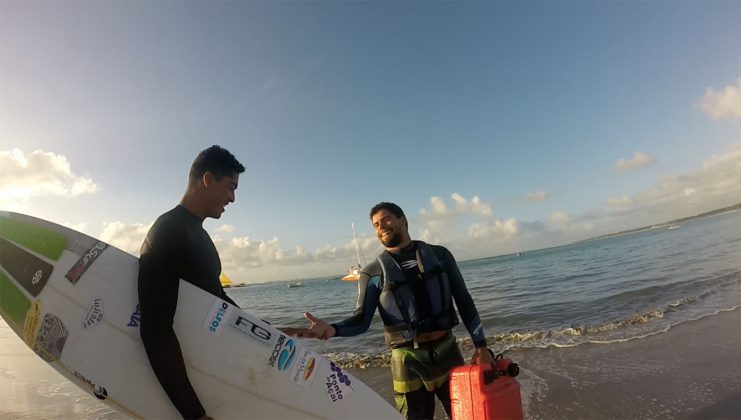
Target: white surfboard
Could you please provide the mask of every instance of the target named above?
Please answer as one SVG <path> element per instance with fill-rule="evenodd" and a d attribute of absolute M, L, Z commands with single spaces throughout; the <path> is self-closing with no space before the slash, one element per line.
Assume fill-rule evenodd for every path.
<path fill-rule="evenodd" d="M 28 346 L 69 380 L 125 414 L 148 418 L 178 418 L 179 414 L 167 397 L 152 371 L 139 336 L 139 317 L 137 293 L 138 259 L 112 246 L 70 229 L 46 221 L 15 213 L 0 211 L 0 312 L 7 323 Z M 370 388 L 310 349 L 304 342 L 287 336 L 255 315 L 240 309 L 186 282 L 181 280 L 174 328 L 182 348 L 190 380 L 208 414 L 215 418 L 264 418 L 389 419 L 400 418 L 396 410 Z"/>

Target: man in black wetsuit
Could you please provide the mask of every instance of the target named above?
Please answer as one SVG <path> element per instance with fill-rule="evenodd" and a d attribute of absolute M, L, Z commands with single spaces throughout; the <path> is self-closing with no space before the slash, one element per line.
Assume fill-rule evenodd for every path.
<path fill-rule="evenodd" d="M 218 220 L 228 204 L 234 202 L 239 176 L 245 169 L 230 152 L 217 145 L 204 150 L 197 156 L 190 169 L 188 187 L 179 205 L 160 216 L 149 230 L 141 248 L 138 288 L 141 315 L 140 334 L 153 370 L 173 404 L 185 419 L 207 418 L 205 411 L 189 381 L 179 343 L 173 329 L 180 279 L 187 281 L 220 298 L 234 304 L 224 291 L 220 283 L 221 262 L 213 241 L 201 225 L 207 216 Z"/>
<path fill-rule="evenodd" d="M 433 419 L 436 395 L 450 417 L 451 411 L 449 388 L 449 371 L 465 362 L 451 330 L 459 322 L 453 303 L 473 341 L 475 349 L 472 359 L 473 364 L 489 364 L 494 361 L 488 350 L 481 320 L 452 254 L 444 247 L 411 240 L 408 230 L 408 222 L 401 208 L 395 204 L 383 202 L 371 208 L 370 217 L 378 238 L 386 249 L 377 259 L 362 269 L 358 286 L 359 294 L 353 316 L 340 322 L 331 324 L 308 313 L 303 314 L 310 322 L 309 328 L 282 329 L 287 333 L 298 336 L 326 339 L 336 336 L 353 336 L 367 331 L 377 308 L 383 321 L 386 342 L 392 350 L 391 363 L 395 402 L 400 413 L 409 419 Z"/>

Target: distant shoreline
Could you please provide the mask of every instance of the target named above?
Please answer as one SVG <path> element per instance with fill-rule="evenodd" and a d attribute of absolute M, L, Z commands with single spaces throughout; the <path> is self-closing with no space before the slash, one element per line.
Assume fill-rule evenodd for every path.
<path fill-rule="evenodd" d="M 513 256 L 523 256 L 526 254 L 563 247 L 595 241 L 652 230 L 653 229 L 665 228 L 676 224 L 692 220 L 734 211 L 741 210 L 741 203 L 734 205 L 690 216 L 656 224 L 602 235 L 568 243 L 542 248 L 514 252 L 492 256 L 476 258 L 465 260 L 459 262 L 472 262 L 494 258 L 499 258 Z"/>
<path fill-rule="evenodd" d="M 741 209 L 741 203 L 735 205 L 714 210 L 691 216 L 660 223 L 658 224 L 641 227 L 603 235 L 579 241 L 573 242 L 575 244 L 600 240 L 620 236 L 647 231 L 654 229 L 669 227 L 673 225 L 705 217 L 721 214 Z"/>

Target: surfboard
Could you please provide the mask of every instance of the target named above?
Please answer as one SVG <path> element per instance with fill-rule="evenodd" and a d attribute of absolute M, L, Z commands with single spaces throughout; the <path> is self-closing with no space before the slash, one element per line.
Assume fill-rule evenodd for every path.
<path fill-rule="evenodd" d="M 138 259 L 106 243 L 57 224 L 17 213 L 0 212 L 0 314 L 17 335 L 40 357 L 73 383 L 127 415 L 146 418 L 179 418 L 179 414 L 166 395 L 151 369 L 139 335 L 139 314 L 137 294 Z M 215 418 L 261 418 L 390 419 L 399 418 L 397 411 L 373 390 L 311 349 L 304 341 L 287 336 L 257 315 L 232 305 L 182 280 L 174 326 L 181 346 L 190 380 L 208 414 Z"/>

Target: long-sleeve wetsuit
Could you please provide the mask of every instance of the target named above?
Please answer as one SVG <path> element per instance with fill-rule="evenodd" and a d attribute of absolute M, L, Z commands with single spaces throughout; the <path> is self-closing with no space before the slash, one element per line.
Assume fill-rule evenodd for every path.
<path fill-rule="evenodd" d="M 368 330 L 377 307 L 382 318 L 385 327 L 396 327 L 404 324 L 407 320 L 395 317 L 384 306 L 381 295 L 384 290 L 384 271 L 380 261 L 376 260 L 362 269 L 358 284 L 358 297 L 355 310 L 352 316 L 338 323 L 332 324 L 336 331 L 336 336 L 355 336 Z M 456 308 L 476 347 L 486 346 L 485 336 L 478 312 L 466 286 L 453 255 L 444 247 L 436 245 L 429 245 L 448 277 L 450 288 L 450 296 L 454 300 Z M 457 319 L 452 312 L 448 329 L 457 324 Z M 389 301 L 387 305 L 409 304 L 409 302 L 399 302 Z M 440 296 L 429 296 L 429 301 L 439 301 Z M 415 332 L 426 332 L 423 328 Z M 415 246 L 421 242 L 415 240 Z"/>
<path fill-rule="evenodd" d="M 189 381 L 179 343 L 173 329 L 173 321 L 176 310 L 180 278 L 228 302 L 234 303 L 225 293 L 220 283 L 221 263 L 213 242 L 202 226 L 202 220 L 180 205 L 160 216 L 150 229 L 141 248 L 138 287 L 141 314 L 140 333 L 151 366 L 163 388 L 181 415 L 186 419 L 203 417 L 205 411 Z"/>

